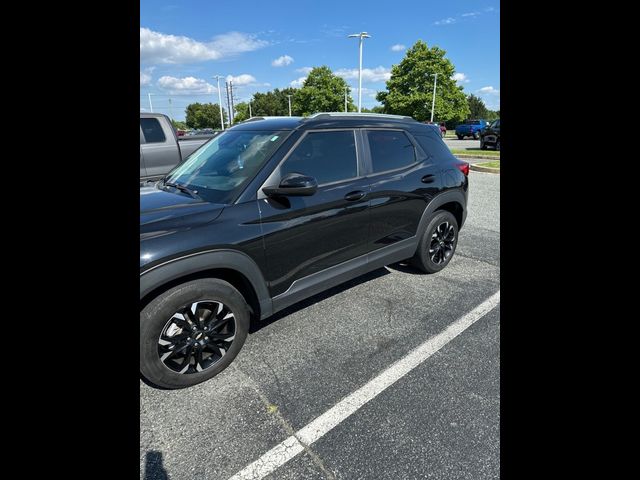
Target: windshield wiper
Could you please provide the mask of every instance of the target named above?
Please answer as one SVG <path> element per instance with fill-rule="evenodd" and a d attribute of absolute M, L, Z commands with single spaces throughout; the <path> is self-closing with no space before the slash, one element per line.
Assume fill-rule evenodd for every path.
<path fill-rule="evenodd" d="M 193 198 L 201 199 L 201 198 L 198 194 L 197 196 L 197 191 L 189 189 L 189 188 L 183 185 L 175 183 L 168 182 L 164 181 L 164 186 L 167 186 L 175 188 L 183 192 L 188 194 Z"/>

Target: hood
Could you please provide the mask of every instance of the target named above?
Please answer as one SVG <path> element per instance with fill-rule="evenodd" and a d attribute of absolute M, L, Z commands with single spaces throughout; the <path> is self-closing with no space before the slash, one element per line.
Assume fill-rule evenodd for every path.
<path fill-rule="evenodd" d="M 177 230 L 190 228 L 214 221 L 220 214 L 224 208 L 225 204 L 215 204 L 177 192 L 165 191 L 152 186 L 140 188 L 140 240 L 152 236 L 170 233 Z"/>

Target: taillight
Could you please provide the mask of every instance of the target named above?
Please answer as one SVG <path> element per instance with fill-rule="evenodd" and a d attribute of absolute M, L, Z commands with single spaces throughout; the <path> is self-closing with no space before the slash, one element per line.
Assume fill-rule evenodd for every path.
<path fill-rule="evenodd" d="M 470 167 L 469 169 L 470 164 L 466 162 L 462 162 L 457 164 L 457 168 L 466 176 L 468 176 Z"/>

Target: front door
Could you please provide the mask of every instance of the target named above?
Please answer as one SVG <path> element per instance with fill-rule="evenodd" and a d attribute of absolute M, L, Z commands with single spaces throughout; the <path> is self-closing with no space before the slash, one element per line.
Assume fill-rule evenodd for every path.
<path fill-rule="evenodd" d="M 260 191 L 258 197 L 267 263 L 267 280 L 272 297 L 282 294 L 295 282 L 366 253 L 366 246 L 369 220 L 368 215 L 368 181 L 361 177 L 362 167 L 359 162 L 356 133 L 353 129 L 306 131 L 297 143 L 265 183 L 270 186 L 277 185 L 282 177 L 294 172 L 314 177 L 318 184 L 317 192 L 311 196 L 288 196 L 280 199 L 268 198 Z"/>

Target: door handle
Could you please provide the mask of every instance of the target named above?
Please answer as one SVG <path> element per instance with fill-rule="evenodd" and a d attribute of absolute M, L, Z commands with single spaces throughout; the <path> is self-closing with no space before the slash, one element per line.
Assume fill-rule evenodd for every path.
<path fill-rule="evenodd" d="M 433 183 L 435 179 L 435 176 L 432 174 L 428 174 L 424 176 L 423 176 L 421 180 L 422 183 Z"/>
<path fill-rule="evenodd" d="M 354 191 L 345 195 L 345 200 L 350 201 L 355 201 L 361 199 L 367 194 L 363 191 Z"/>

